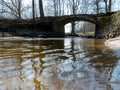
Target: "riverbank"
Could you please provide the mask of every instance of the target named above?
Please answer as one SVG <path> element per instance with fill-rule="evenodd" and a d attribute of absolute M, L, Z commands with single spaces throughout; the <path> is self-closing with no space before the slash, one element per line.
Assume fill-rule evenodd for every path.
<path fill-rule="evenodd" d="M 57 38 L 55 37 L 60 38 L 62 38 L 66 36 L 65 34 L 55 33 L 57 32 L 52 32 L 48 31 L 50 32 L 46 31 L 42 31 L 36 30 L 35 31 L 30 29 L 31 30 L 27 29 L 21 30 L 15 29 L 17 30 L 13 30 L 8 32 L 1 32 L 0 30 L 0 37 L 17 37 L 30 38 Z"/>
<path fill-rule="evenodd" d="M 113 49 L 118 48 L 120 48 L 120 37 L 116 37 L 116 38 L 109 39 L 105 41 L 105 45 L 106 45 Z"/>
<path fill-rule="evenodd" d="M 30 38 L 26 37 L 0 37 L 0 42 L 2 42 L 6 41 L 4 42 L 9 41 L 7 42 L 12 41 L 33 41 L 46 40 L 54 40 L 52 39 L 56 40 L 60 40 L 65 38 L 32 38 L 28 37 Z"/>
<path fill-rule="evenodd" d="M 115 56 L 116 55 L 119 59 L 120 57 L 120 37 L 116 37 L 116 38 L 109 39 L 105 41 L 105 45 L 109 47 L 109 48 L 113 50 Z"/>
<path fill-rule="evenodd" d="M 31 38 L 19 37 L 0 37 L 0 41 L 18 41 L 16 40 L 22 41 L 26 41 L 37 40 L 41 40 L 41 38 Z"/>

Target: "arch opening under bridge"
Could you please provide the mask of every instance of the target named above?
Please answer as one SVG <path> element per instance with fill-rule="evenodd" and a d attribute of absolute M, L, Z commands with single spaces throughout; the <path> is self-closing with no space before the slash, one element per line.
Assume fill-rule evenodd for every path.
<path fill-rule="evenodd" d="M 69 15 L 57 17 L 59 18 L 55 20 L 54 25 L 54 31 L 57 32 L 62 33 L 60 34 L 65 34 L 65 30 L 64 26 L 68 23 L 74 22 L 77 21 L 82 21 L 89 22 L 93 24 L 95 24 L 95 29 L 96 29 L 97 20 L 96 15 L 88 14 L 80 14 L 76 15 Z M 95 30 L 95 31 L 96 31 L 97 30 Z"/>
<path fill-rule="evenodd" d="M 76 21 L 74 22 L 74 26 L 72 26 L 72 23 L 71 22 L 70 23 L 65 24 L 64 29 L 65 30 L 65 33 L 66 35 L 76 35 L 76 36 L 94 37 L 95 36 L 95 24 L 89 22 L 85 22 L 85 21 Z M 74 32 L 73 32 L 74 29 Z M 72 27 L 73 27 L 73 28 Z M 73 30 L 72 30 L 73 29 Z"/>

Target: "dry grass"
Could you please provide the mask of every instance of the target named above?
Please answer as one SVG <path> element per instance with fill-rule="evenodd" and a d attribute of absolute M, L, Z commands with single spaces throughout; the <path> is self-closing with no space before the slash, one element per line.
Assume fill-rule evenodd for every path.
<path fill-rule="evenodd" d="M 80 35 L 78 36 L 94 36 L 95 32 L 88 32 L 84 33 L 80 32 L 76 34 Z"/>

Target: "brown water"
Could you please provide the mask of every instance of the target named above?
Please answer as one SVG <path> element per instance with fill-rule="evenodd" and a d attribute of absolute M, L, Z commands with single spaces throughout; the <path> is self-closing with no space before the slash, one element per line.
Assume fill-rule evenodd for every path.
<path fill-rule="evenodd" d="M 114 52 L 104 45 L 104 40 L 87 39 L 75 38 L 64 38 L 60 39 L 51 39 L 29 40 L 18 40 L 4 41 L 0 41 L 0 90 L 120 90 L 120 60 L 116 55 L 115 57 Z"/>

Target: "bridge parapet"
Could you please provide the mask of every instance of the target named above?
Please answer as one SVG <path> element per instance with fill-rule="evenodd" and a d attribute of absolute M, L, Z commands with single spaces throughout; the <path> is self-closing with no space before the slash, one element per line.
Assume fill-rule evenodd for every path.
<path fill-rule="evenodd" d="M 66 25 L 67 22 L 78 21 L 85 21 L 93 23 L 96 23 L 96 15 L 92 14 L 93 15 L 89 14 L 79 14 L 75 15 L 68 15 L 56 17 L 58 18 L 54 21 L 57 22 L 64 22 Z"/>

